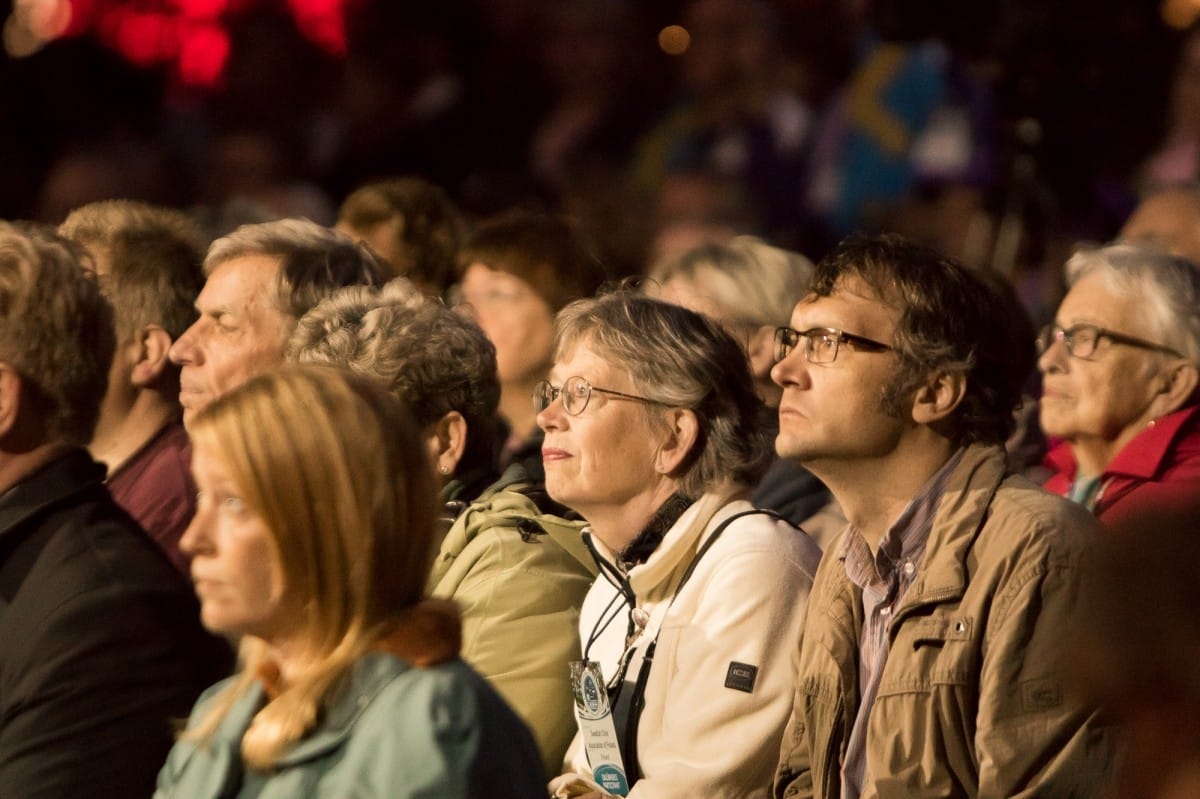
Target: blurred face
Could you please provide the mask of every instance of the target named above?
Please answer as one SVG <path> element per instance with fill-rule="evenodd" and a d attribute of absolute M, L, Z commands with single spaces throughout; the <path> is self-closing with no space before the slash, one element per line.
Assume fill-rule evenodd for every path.
<path fill-rule="evenodd" d="M 1070 356 L 1064 342 L 1054 341 L 1039 358 L 1038 366 L 1043 375 L 1043 395 L 1040 406 L 1041 425 L 1046 434 L 1087 446 L 1123 443 L 1155 417 L 1151 406 L 1158 391 L 1154 376 L 1171 361 L 1169 356 L 1100 337 L 1093 354 L 1086 359 Z M 1165 344 L 1144 322 L 1143 301 L 1140 296 L 1129 296 L 1116 291 L 1096 272 L 1080 278 L 1063 299 L 1055 320 L 1056 326 L 1066 329 L 1078 324 L 1090 324 L 1156 343 Z"/>
<path fill-rule="evenodd" d="M 544 377 L 552 359 L 554 331 L 554 314 L 551 308 L 527 282 L 511 274 L 477 263 L 470 266 L 464 274 L 460 287 L 463 302 L 470 306 L 480 326 L 496 348 L 499 381 L 503 384 L 531 384 Z"/>
<path fill-rule="evenodd" d="M 1129 241 L 1155 245 L 1171 253 L 1200 263 L 1200 197 L 1187 190 L 1166 190 L 1147 198 L 1139 204 L 1121 229 L 1120 238 Z"/>
<path fill-rule="evenodd" d="M 768 407 L 778 407 L 781 389 L 771 380 L 770 371 L 774 364 L 772 341 L 774 328 L 726 316 L 717 301 L 697 282 L 679 276 L 675 276 L 662 283 L 660 299 L 701 313 L 719 321 L 730 334 L 743 345 L 746 350 L 757 393 Z"/>
<path fill-rule="evenodd" d="M 170 359 L 182 367 L 180 399 L 186 425 L 196 413 L 215 399 L 257 375 L 282 363 L 284 348 L 291 321 L 274 304 L 273 285 L 280 265 L 277 259 L 269 256 L 251 255 L 231 259 L 217 266 L 208 278 L 195 304 L 201 316 L 170 348 Z"/>
<path fill-rule="evenodd" d="M 656 470 L 656 457 L 662 433 L 651 428 L 644 403 L 616 397 L 594 390 L 580 415 L 567 415 L 560 396 L 539 414 L 537 420 L 545 435 L 542 449 L 546 488 L 551 497 L 591 519 L 594 514 L 624 505 L 635 497 L 652 494 L 664 478 Z M 552 386 L 560 389 L 568 377 L 582 376 L 593 386 L 641 396 L 628 374 L 615 368 L 584 344 L 580 344 L 553 365 L 548 379 Z M 618 549 L 628 542 L 614 542 Z"/>
<path fill-rule="evenodd" d="M 280 639 L 293 627 L 298 616 L 284 611 L 282 570 L 271 534 L 264 520 L 248 507 L 218 454 L 198 445 L 193 451 L 192 470 L 198 489 L 197 512 L 181 540 L 181 548 L 192 557 L 192 577 L 201 606 L 202 623 L 212 632 L 229 636 L 254 635 L 270 642 Z"/>
<path fill-rule="evenodd" d="M 338 221 L 335 226 L 336 230 L 346 234 L 356 241 L 363 241 L 378 255 L 389 263 L 396 270 L 396 274 L 406 274 L 401 261 L 399 250 L 396 243 L 403 221 L 400 217 L 393 217 L 366 229 L 356 228 L 344 221 Z"/>
<path fill-rule="evenodd" d="M 894 378 L 897 362 L 894 352 L 859 349 L 849 342 L 840 343 L 834 362 L 820 364 L 808 363 L 802 339 L 787 357 L 775 365 L 770 376 L 782 389 L 776 450 L 781 457 L 794 459 L 821 475 L 823 468 L 868 461 L 894 452 L 905 430 L 914 423 L 887 414 L 882 403 L 884 392 Z M 878 300 L 859 279 L 841 280 L 831 296 L 802 300 L 793 311 L 790 326 L 799 332 L 825 326 L 888 344 L 893 341 L 899 313 Z"/>

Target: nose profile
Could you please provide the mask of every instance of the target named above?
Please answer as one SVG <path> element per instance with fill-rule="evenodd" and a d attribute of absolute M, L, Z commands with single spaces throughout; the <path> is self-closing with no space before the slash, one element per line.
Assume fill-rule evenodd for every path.
<path fill-rule="evenodd" d="M 194 337 L 195 323 L 174 341 L 168 351 L 168 357 L 172 363 L 182 366 L 196 363 L 196 349 L 193 343 Z"/>
<path fill-rule="evenodd" d="M 770 371 L 770 378 L 774 383 L 782 388 L 798 384 L 801 372 L 807 365 L 802 346 L 797 346 L 781 360 L 776 362 Z"/>

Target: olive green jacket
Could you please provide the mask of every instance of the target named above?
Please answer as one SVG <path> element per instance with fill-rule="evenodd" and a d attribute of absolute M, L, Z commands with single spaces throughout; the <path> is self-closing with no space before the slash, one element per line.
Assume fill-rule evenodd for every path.
<path fill-rule="evenodd" d="M 454 520 L 435 560 L 428 585 L 431 595 L 454 600 L 461 607 L 463 627 L 463 657 L 493 685 L 534 732 L 548 774 L 557 773 L 576 728 L 569 677 L 569 662 L 581 658 L 578 631 L 579 610 L 598 569 L 580 535 L 583 524 L 542 512 L 527 491 L 536 486 L 519 471 L 510 470 Z"/>
<path fill-rule="evenodd" d="M 1004 452 L 998 447 L 972 445 L 951 476 L 935 516 L 923 563 L 888 630 L 890 649 L 868 725 L 866 744 L 867 779 L 861 797 L 1091 797 L 1101 795 L 1113 757 L 1113 730 L 1098 724 L 1092 709 L 1078 702 L 1058 678 L 1062 641 L 1072 625 L 1077 624 L 1080 558 L 1099 528 L 1084 509 L 1048 493 L 1022 477 L 1006 474 Z M 775 796 L 842 799 L 841 767 L 859 703 L 858 653 L 863 620 L 861 592 L 848 578 L 839 554 L 844 533 L 831 546 L 816 575 L 799 653 L 797 691 L 775 784 Z"/>

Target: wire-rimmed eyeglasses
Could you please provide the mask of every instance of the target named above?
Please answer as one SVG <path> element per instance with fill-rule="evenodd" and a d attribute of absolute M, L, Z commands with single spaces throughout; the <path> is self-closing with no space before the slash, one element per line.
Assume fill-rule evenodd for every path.
<path fill-rule="evenodd" d="M 822 327 L 799 331 L 789 327 L 780 327 L 775 330 L 774 343 L 774 356 L 776 364 L 788 356 L 802 339 L 804 340 L 804 354 L 807 361 L 816 364 L 831 364 L 836 358 L 841 344 L 846 343 L 857 349 L 869 352 L 885 352 L 893 349 L 890 345 L 834 328 Z"/>
<path fill-rule="evenodd" d="M 546 409 L 556 399 L 561 396 L 564 410 L 568 415 L 577 416 L 585 410 L 593 392 L 597 392 L 617 398 L 653 404 L 663 404 L 657 400 L 593 386 L 585 378 L 578 376 L 567 377 L 560 388 L 553 387 L 548 380 L 543 380 L 535 386 L 532 396 L 534 410 L 539 413 Z"/>
<path fill-rule="evenodd" d="M 1106 338 L 1114 343 L 1163 353 L 1180 358 L 1185 357 L 1175 349 L 1135 337 L 1122 334 L 1093 324 L 1077 324 L 1065 329 L 1057 325 L 1047 325 L 1040 330 L 1036 342 L 1038 355 L 1045 353 L 1055 342 L 1064 341 L 1068 354 L 1076 358 L 1087 359 L 1093 356 L 1100 340 Z"/>

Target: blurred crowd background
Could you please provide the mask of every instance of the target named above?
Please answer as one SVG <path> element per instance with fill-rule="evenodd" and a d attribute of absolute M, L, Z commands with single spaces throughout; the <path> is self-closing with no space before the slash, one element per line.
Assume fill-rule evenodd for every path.
<path fill-rule="evenodd" d="M 192 210 L 214 237 L 246 222 L 299 214 L 329 225 L 346 194 L 369 179 L 416 174 L 444 186 L 471 220 L 514 207 L 565 211 L 594 235 L 615 273 L 638 274 L 661 257 L 728 232 L 756 234 L 816 258 L 851 229 L 896 229 L 974 264 L 994 266 L 1012 279 L 1036 322 L 1044 319 L 1060 298 L 1059 267 L 1077 241 L 1111 239 L 1142 193 L 1157 183 L 1191 181 L 1200 169 L 1200 53 L 1188 59 L 1191 0 L 1187 0 L 702 0 L 8 0 L 0 76 L 0 217 L 59 223 L 72 208 L 105 197 L 128 197 Z"/>

